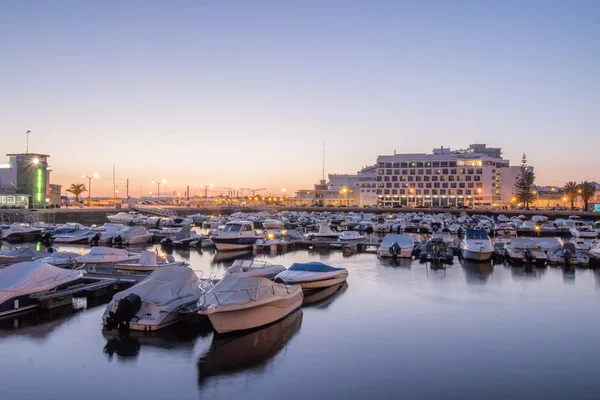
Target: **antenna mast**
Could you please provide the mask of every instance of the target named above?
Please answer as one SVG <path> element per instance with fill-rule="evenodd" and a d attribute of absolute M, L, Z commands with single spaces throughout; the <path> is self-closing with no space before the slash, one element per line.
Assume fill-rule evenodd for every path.
<path fill-rule="evenodd" d="M 325 142 L 323 142 L 322 147 L 322 157 L 323 155 L 322 164 L 322 180 L 325 180 Z"/>

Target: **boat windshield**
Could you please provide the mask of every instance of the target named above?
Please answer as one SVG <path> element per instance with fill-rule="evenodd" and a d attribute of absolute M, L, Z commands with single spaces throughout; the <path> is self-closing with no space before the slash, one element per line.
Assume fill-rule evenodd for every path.
<path fill-rule="evenodd" d="M 224 232 L 241 232 L 242 230 L 242 225 L 240 224 L 227 224 L 224 229 Z"/>
<path fill-rule="evenodd" d="M 480 240 L 484 240 L 488 239 L 488 235 L 484 232 L 486 231 L 467 231 L 466 236 L 467 239 Z"/>

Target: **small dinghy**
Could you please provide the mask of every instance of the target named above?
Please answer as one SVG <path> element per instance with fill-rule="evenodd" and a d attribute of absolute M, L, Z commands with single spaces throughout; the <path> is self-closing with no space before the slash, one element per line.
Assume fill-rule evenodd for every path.
<path fill-rule="evenodd" d="M 84 271 L 76 270 L 67 270 L 49 264 L 32 261 L 13 264 L 5 269 L 0 270 L 0 316 L 8 315 L 35 308 L 39 306 L 39 301 L 33 298 L 32 295 L 63 289 L 80 283 L 84 275 Z"/>
<path fill-rule="evenodd" d="M 197 303 L 202 291 L 199 279 L 192 269 L 185 266 L 167 266 L 159 268 L 150 274 L 147 278 L 130 288 L 114 295 L 103 315 L 103 325 L 109 330 L 116 328 L 123 330 L 154 331 L 159 330 L 182 320 L 182 315 L 178 312 L 186 307 Z"/>
<path fill-rule="evenodd" d="M 225 333 L 252 329 L 267 325 L 282 319 L 300 307 L 303 299 L 302 289 L 298 286 L 291 286 L 273 282 L 267 279 L 258 277 L 244 277 L 227 274 L 213 288 L 202 294 L 198 303 L 198 313 L 208 317 L 215 330 L 219 333 Z"/>
<path fill-rule="evenodd" d="M 170 254 L 163 257 L 152 251 L 145 250 L 140 254 L 139 262 L 135 263 L 115 263 L 114 265 L 116 272 L 135 272 L 137 273 L 150 272 L 162 267 L 171 266 L 187 266 L 188 264 L 182 261 L 178 262 Z"/>
<path fill-rule="evenodd" d="M 275 265 L 265 261 L 255 260 L 247 260 L 237 259 L 225 272 L 225 274 L 230 274 L 238 276 L 270 278 L 274 277 L 286 269 L 281 265 Z"/>
<path fill-rule="evenodd" d="M 276 282 L 280 282 L 292 285 L 300 285 L 303 290 L 307 290 L 320 289 L 339 284 L 346 281 L 349 272 L 344 268 L 335 268 L 319 262 L 310 262 L 308 263 L 295 263 L 288 269 L 278 274 L 274 279 Z"/>

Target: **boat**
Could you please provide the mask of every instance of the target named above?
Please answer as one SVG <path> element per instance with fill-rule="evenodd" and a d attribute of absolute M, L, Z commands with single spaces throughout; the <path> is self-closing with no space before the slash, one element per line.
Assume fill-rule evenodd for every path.
<path fill-rule="evenodd" d="M 379 233 L 386 233 L 390 232 L 390 226 L 387 222 L 384 216 L 379 216 L 376 221 L 374 225 L 374 232 Z"/>
<path fill-rule="evenodd" d="M 102 318 L 103 326 L 110 331 L 114 328 L 149 332 L 159 330 L 183 320 L 181 312 L 184 308 L 197 303 L 203 290 L 199 279 L 192 269 L 184 265 L 159 267 L 145 279 L 130 288 L 115 294 L 106 308 Z"/>
<path fill-rule="evenodd" d="M 152 241 L 153 234 L 147 231 L 144 227 L 140 226 L 130 226 L 125 229 L 118 232 L 118 233 L 113 239 L 113 244 L 118 245 L 131 245 L 146 244 Z"/>
<path fill-rule="evenodd" d="M 340 234 L 332 231 L 328 222 L 322 222 L 318 225 L 319 227 L 318 232 L 309 234 L 309 239 L 314 240 L 318 240 L 325 241 L 329 240 L 334 241 L 339 239 Z"/>
<path fill-rule="evenodd" d="M 238 276 L 244 276 L 257 277 L 270 278 L 274 277 L 281 272 L 287 270 L 281 265 L 275 265 L 265 261 L 257 260 L 249 260 L 237 259 L 225 272 L 225 274 L 232 274 Z"/>
<path fill-rule="evenodd" d="M 365 239 L 365 236 L 356 231 L 343 231 L 339 238 L 340 241 L 349 242 L 356 242 L 361 241 Z"/>
<path fill-rule="evenodd" d="M 139 224 L 148 218 L 146 216 L 142 215 L 135 211 L 131 211 L 129 212 L 120 212 L 116 214 L 107 215 L 107 219 L 112 223 L 118 223 L 122 224 L 129 225 Z"/>
<path fill-rule="evenodd" d="M 257 277 L 245 277 L 226 274 L 216 285 L 201 295 L 198 304 L 198 313 L 208 317 L 215 330 L 219 333 L 225 333 L 248 330 L 267 325 L 283 319 L 301 306 L 303 298 L 301 286 L 292 286 L 273 282 L 265 278 Z"/>
<path fill-rule="evenodd" d="M 69 267 L 74 264 L 74 260 L 78 255 L 77 253 L 66 251 L 57 251 L 52 253 L 47 253 L 48 255 L 44 257 L 35 259 L 36 262 L 45 263 L 53 265 L 59 267 Z"/>
<path fill-rule="evenodd" d="M 538 246 L 535 243 L 531 238 L 516 238 L 511 241 L 511 243 L 505 246 L 505 255 L 508 260 L 514 263 L 538 263 L 542 264 L 547 261 L 547 257 L 543 250 Z"/>
<path fill-rule="evenodd" d="M 93 247 L 89 253 L 75 258 L 74 261 L 76 265 L 86 264 L 86 266 L 111 265 L 116 263 L 131 262 L 139 261 L 140 253 L 131 253 L 124 249 L 101 247 Z"/>
<path fill-rule="evenodd" d="M 57 227 L 57 228 L 51 231 L 49 230 L 43 233 L 40 239 L 47 242 L 51 240 L 57 236 L 61 236 L 75 232 L 81 229 L 90 229 L 90 227 L 77 223 L 67 223 Z"/>
<path fill-rule="evenodd" d="M 1 239 L 5 241 L 12 242 L 21 242 L 25 241 L 38 240 L 41 236 L 43 232 L 43 228 L 34 227 L 29 224 L 25 223 L 13 223 L 8 229 L 2 230 Z"/>
<path fill-rule="evenodd" d="M 264 229 L 283 229 L 285 225 L 282 221 L 274 219 L 268 219 L 261 222 Z"/>
<path fill-rule="evenodd" d="M 48 247 L 47 251 L 38 251 L 28 247 L 15 247 L 8 251 L 4 251 L 0 252 L 0 265 L 8 265 L 23 262 L 36 260 L 45 257 L 52 255 L 57 250 L 52 247 Z"/>
<path fill-rule="evenodd" d="M 266 365 L 284 349 L 289 341 L 299 332 L 302 322 L 303 314 L 302 310 L 298 309 L 285 318 L 264 328 L 250 331 L 235 335 L 214 335 L 209 349 L 198 359 L 198 381 L 202 386 L 212 377 L 224 376 L 238 374 L 242 371 L 263 370 Z"/>
<path fill-rule="evenodd" d="M 577 250 L 574 243 L 564 243 L 563 245 L 559 245 L 552 248 L 548 250 L 547 255 L 548 259 L 548 263 L 553 264 L 568 265 L 579 265 L 584 266 L 589 265 L 589 257 L 580 251 Z"/>
<path fill-rule="evenodd" d="M 463 259 L 475 261 L 486 261 L 490 260 L 494 252 L 494 248 L 489 236 L 486 231 L 482 230 L 468 229 L 460 244 L 460 254 Z"/>
<path fill-rule="evenodd" d="M 127 228 L 125 225 L 116 223 L 106 223 L 101 227 L 96 229 L 96 234 L 90 239 L 90 243 L 94 245 L 112 244 L 114 238 L 118 236 L 120 232 Z"/>
<path fill-rule="evenodd" d="M 69 270 L 57 267 L 49 264 L 33 261 L 17 263 L 0 270 L 0 316 L 3 316 L 37 308 L 40 304 L 38 300 L 32 297 L 37 294 L 45 293 L 51 291 L 65 289 L 76 284 L 79 284 L 84 276 L 84 271 L 78 270 Z"/>
<path fill-rule="evenodd" d="M 189 247 L 191 243 L 198 241 L 199 237 L 195 234 L 192 234 L 189 225 L 185 225 L 176 231 L 166 235 L 160 242 L 161 246 L 166 247 L 184 248 Z"/>
<path fill-rule="evenodd" d="M 163 257 L 152 251 L 145 250 L 141 252 L 138 262 L 123 262 L 115 263 L 114 267 L 117 272 L 127 272 L 140 273 L 151 272 L 159 268 L 170 266 L 187 266 L 188 264 L 183 261 L 175 261 L 172 255 L 169 254 Z"/>
<path fill-rule="evenodd" d="M 421 249 L 420 256 L 420 261 L 437 262 L 442 262 L 451 264 L 453 263 L 454 255 L 453 251 L 442 238 L 432 237 L 427 241 Z"/>
<path fill-rule="evenodd" d="M 251 249 L 257 240 L 264 237 L 255 232 L 253 223 L 249 221 L 231 221 L 226 223 L 224 229 L 216 235 L 212 237 L 212 239 L 218 251 L 232 251 L 246 249 Z"/>
<path fill-rule="evenodd" d="M 51 239 L 53 243 L 72 244 L 85 244 L 89 243 L 92 238 L 98 233 L 90 228 L 83 228 L 81 229 L 73 230 L 72 232 L 59 235 L 52 236 Z"/>
<path fill-rule="evenodd" d="M 295 263 L 288 269 L 275 276 L 274 281 L 294 285 L 300 285 L 304 291 L 329 287 L 346 281 L 348 274 L 347 268 L 337 268 L 329 266 L 319 262 L 310 262 L 308 263 Z"/>
<path fill-rule="evenodd" d="M 408 234 L 387 234 L 384 238 L 377 251 L 377 255 L 380 257 L 405 258 L 412 258 L 413 250 L 415 244 L 413 238 Z"/>

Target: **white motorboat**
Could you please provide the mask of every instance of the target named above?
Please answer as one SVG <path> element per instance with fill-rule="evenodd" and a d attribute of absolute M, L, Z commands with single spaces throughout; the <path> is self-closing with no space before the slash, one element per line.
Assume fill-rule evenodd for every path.
<path fill-rule="evenodd" d="M 578 238 L 593 239 L 597 237 L 598 236 L 598 232 L 590 226 L 586 225 L 582 225 L 576 228 L 570 228 L 569 230 L 572 236 Z"/>
<path fill-rule="evenodd" d="M 96 229 L 96 234 L 90 239 L 90 243 L 95 245 L 112 244 L 114 238 L 119 235 L 119 233 L 128 228 L 125 225 L 116 223 L 107 223 L 102 226 Z"/>
<path fill-rule="evenodd" d="M 413 251 L 415 243 L 412 237 L 408 234 L 387 234 L 384 238 L 377 251 L 377 255 L 380 257 L 403 258 L 412 258 Z"/>
<path fill-rule="evenodd" d="M 343 231 L 341 235 L 339 236 L 339 240 L 346 242 L 356 242 L 361 241 L 365 239 L 365 236 L 356 231 Z"/>
<path fill-rule="evenodd" d="M 140 253 L 131 253 L 124 249 L 101 247 L 93 247 L 88 254 L 74 258 L 74 262 L 78 265 L 86 264 L 86 266 L 111 265 L 111 264 L 127 262 L 134 262 L 138 261 L 140 257 Z"/>
<path fill-rule="evenodd" d="M 281 272 L 287 269 L 281 265 L 275 265 L 265 261 L 255 260 L 247 260 L 239 259 L 234 261 L 231 267 L 227 268 L 224 274 L 232 274 L 238 276 L 260 277 L 267 278 L 272 278 Z"/>
<path fill-rule="evenodd" d="M 300 285 L 303 290 L 309 290 L 325 288 L 345 282 L 348 276 L 348 271 L 344 268 L 335 268 L 319 262 L 311 262 L 307 263 L 295 263 L 288 269 L 275 276 L 274 281 L 292 285 Z"/>
<path fill-rule="evenodd" d="M 385 218 L 386 217 L 380 216 L 378 217 L 377 218 L 376 222 L 374 225 L 374 232 L 381 233 L 385 233 L 390 232 L 390 226 L 387 222 Z"/>
<path fill-rule="evenodd" d="M 115 263 L 114 267 L 117 272 L 130 272 L 141 273 L 150 272 L 162 267 L 173 266 L 187 266 L 188 264 L 183 261 L 175 261 L 172 255 L 169 254 L 164 257 L 152 251 L 145 250 L 141 252 L 138 262 L 123 262 Z"/>
<path fill-rule="evenodd" d="M 189 225 L 184 225 L 184 226 L 173 232 L 165 235 L 160 242 L 163 247 L 167 247 L 184 248 L 190 246 L 191 242 L 196 242 L 199 240 L 199 236 L 196 234 L 191 232 Z"/>
<path fill-rule="evenodd" d="M 40 238 L 43 232 L 41 228 L 31 226 L 30 224 L 22 223 L 14 223 L 7 229 L 2 230 L 1 239 L 6 241 L 13 242 L 18 242 L 30 240 L 36 240 Z"/>
<path fill-rule="evenodd" d="M 274 219 L 268 219 L 261 222 L 264 229 L 283 229 L 285 225 L 282 221 Z"/>
<path fill-rule="evenodd" d="M 511 242 L 505 246 L 505 254 L 508 260 L 514 263 L 544 263 L 547 261 L 547 257 L 543 250 L 530 238 L 514 238 Z"/>
<path fill-rule="evenodd" d="M 89 228 L 81 228 L 83 229 L 78 229 L 71 232 L 60 235 L 53 236 L 51 240 L 55 243 L 70 244 L 86 244 L 98 233 L 93 230 Z"/>
<path fill-rule="evenodd" d="M 255 232 L 253 223 L 249 221 L 231 221 L 226 223 L 224 229 L 215 236 L 212 239 L 218 251 L 232 251 L 251 248 L 257 240 L 263 238 L 263 236 L 259 235 Z"/>
<path fill-rule="evenodd" d="M 39 306 L 39 301 L 31 297 L 33 295 L 43 293 L 54 290 L 64 289 L 79 282 L 84 277 L 84 271 L 74 270 L 67 270 L 48 264 L 32 261 L 28 262 L 17 263 L 0 270 L 0 316 L 17 313 L 35 308 Z"/>
<path fill-rule="evenodd" d="M 27 247 L 15 247 L 8 251 L 4 251 L 0 252 L 0 265 L 8 265 L 23 262 L 36 260 L 45 257 L 52 255 L 56 250 L 55 248 L 51 247 L 46 250 L 48 251 L 37 251 L 31 248 Z"/>
<path fill-rule="evenodd" d="M 166 266 L 157 269 L 146 278 L 132 287 L 116 294 L 108 305 L 102 317 L 103 325 L 110 330 L 114 328 L 122 329 L 123 327 L 139 331 L 156 331 L 183 320 L 180 311 L 186 307 L 197 303 L 202 291 L 199 279 L 192 269 L 185 266 Z"/>
<path fill-rule="evenodd" d="M 73 233 L 81 229 L 82 230 L 87 229 L 91 229 L 90 227 L 77 223 L 67 223 L 57 227 L 57 228 L 51 231 L 47 231 L 42 235 L 41 239 L 45 241 L 51 240 L 58 236 L 62 236 Z"/>
<path fill-rule="evenodd" d="M 460 249 L 461 257 L 466 260 L 479 261 L 486 261 L 490 260 L 494 252 L 494 248 L 489 236 L 485 230 L 481 229 L 478 230 L 474 229 L 468 229 L 460 244 Z"/>
<path fill-rule="evenodd" d="M 340 237 L 340 233 L 333 232 L 330 227 L 329 222 L 322 222 L 318 225 L 319 227 L 318 232 L 309 234 L 309 239 L 316 240 L 326 241 L 327 240 L 336 240 Z"/>
<path fill-rule="evenodd" d="M 145 244 L 150 243 L 153 237 L 153 234 L 149 232 L 144 227 L 140 226 L 130 226 L 125 229 L 118 232 L 118 233 L 113 239 L 113 244 L 120 245 L 132 245 Z"/>
<path fill-rule="evenodd" d="M 144 216 L 134 211 L 128 212 L 120 212 L 116 214 L 106 215 L 108 220 L 113 223 L 119 223 L 127 225 L 132 225 L 141 223 L 149 217 Z"/>
<path fill-rule="evenodd" d="M 208 316 L 215 330 L 219 333 L 223 333 L 253 329 L 281 320 L 301 306 L 303 298 L 303 293 L 300 286 L 292 286 L 273 282 L 267 279 L 258 277 L 244 277 L 227 274 L 214 287 L 201 295 L 198 304 L 198 314 Z"/>

